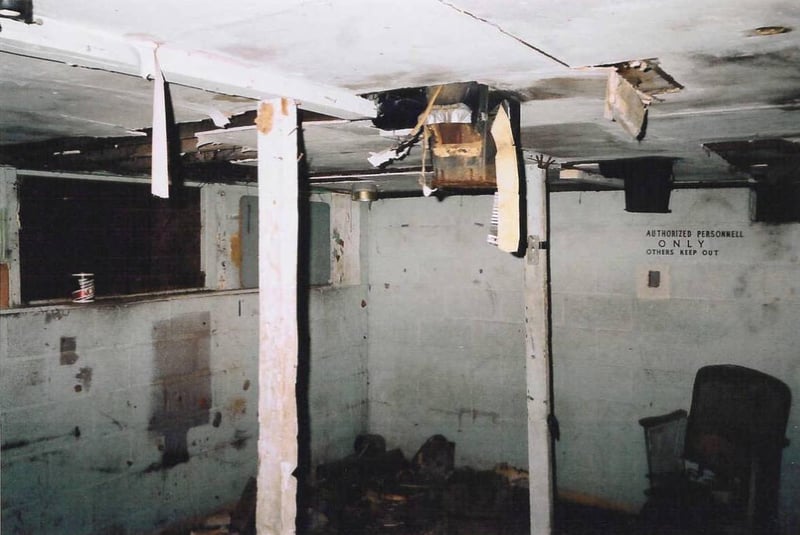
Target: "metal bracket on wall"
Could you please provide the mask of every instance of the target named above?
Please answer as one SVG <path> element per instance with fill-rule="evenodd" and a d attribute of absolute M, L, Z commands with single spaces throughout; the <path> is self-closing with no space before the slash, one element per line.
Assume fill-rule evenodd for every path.
<path fill-rule="evenodd" d="M 544 250 L 548 248 L 548 242 L 540 240 L 539 236 L 529 235 L 527 238 L 527 250 L 526 255 L 528 264 L 533 265 L 539 265 L 539 250 Z"/>

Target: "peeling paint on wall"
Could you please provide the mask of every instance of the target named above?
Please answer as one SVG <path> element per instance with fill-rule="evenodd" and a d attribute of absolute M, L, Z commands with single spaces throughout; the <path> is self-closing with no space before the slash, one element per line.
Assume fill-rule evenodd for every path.
<path fill-rule="evenodd" d="M 80 392 L 84 389 L 88 391 L 90 389 L 92 381 L 93 371 L 91 367 L 82 367 L 79 371 L 74 377 L 80 382 L 75 388 L 76 392 Z"/>
<path fill-rule="evenodd" d="M 161 386 L 153 400 L 149 429 L 163 436 L 162 461 L 158 468 L 166 469 L 189 460 L 187 433 L 193 427 L 209 423 L 209 408 L 211 404 L 211 382 L 209 369 L 210 349 L 210 312 L 200 312 L 173 317 L 168 320 L 156 322 L 153 327 L 154 361 L 154 380 L 161 382 Z"/>
<path fill-rule="evenodd" d="M 61 337 L 60 342 L 60 365 L 72 365 L 78 360 L 79 356 L 76 352 L 77 345 L 76 342 L 76 338 L 72 337 Z"/>
<path fill-rule="evenodd" d="M 272 105 L 264 102 L 260 104 L 258 115 L 255 121 L 258 131 L 262 134 L 268 134 L 272 130 L 274 111 Z"/>

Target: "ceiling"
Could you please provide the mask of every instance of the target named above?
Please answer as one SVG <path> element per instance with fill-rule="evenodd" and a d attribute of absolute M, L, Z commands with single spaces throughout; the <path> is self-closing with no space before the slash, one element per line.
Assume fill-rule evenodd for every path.
<path fill-rule="evenodd" d="M 790 143 L 800 140 L 800 4 L 796 0 L 630 1 L 573 0 L 556 3 L 542 0 L 485 2 L 480 0 L 376 0 L 267 2 L 246 0 L 223 4 L 194 0 L 108 2 L 96 0 L 34 0 L 35 25 L 0 19 L 0 164 L 20 165 L 19 156 L 31 147 L 69 149 L 67 138 L 139 138 L 143 144 L 152 121 L 154 50 L 170 89 L 176 122 L 197 124 L 193 132 L 218 130 L 204 141 L 223 146 L 253 147 L 254 134 L 234 119 L 255 110 L 259 99 L 281 95 L 297 99 L 302 109 L 340 118 L 336 121 L 303 123 L 312 172 L 327 177 L 372 172 L 365 158 L 397 141 L 371 126 L 374 103 L 362 95 L 401 88 L 474 80 L 520 98 L 520 143 L 528 156 L 544 152 L 563 166 L 582 162 L 651 156 L 675 159 L 675 181 L 724 181 L 745 178 L 748 166 L 736 165 L 703 145 L 730 147 L 730 143 L 777 139 Z M 649 108 L 646 135 L 638 141 L 618 124 L 603 117 L 610 64 L 652 58 L 683 90 L 658 95 Z M 404 161 L 388 166 L 382 184 L 385 189 L 415 188 L 416 179 L 402 171 L 420 164 L 418 148 Z M 230 157 L 241 163 L 255 156 L 244 150 Z M 57 170 L 62 160 L 54 159 L 45 166 Z M 784 34 L 762 28 L 784 27 Z M 754 156 L 747 165 L 763 164 Z"/>

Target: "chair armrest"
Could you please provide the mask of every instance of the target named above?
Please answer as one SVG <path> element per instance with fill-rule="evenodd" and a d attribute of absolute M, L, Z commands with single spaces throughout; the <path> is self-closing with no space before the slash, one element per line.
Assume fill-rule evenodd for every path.
<path fill-rule="evenodd" d="M 642 418 L 637 422 L 646 430 L 652 427 L 670 423 L 687 418 L 688 416 L 687 411 L 680 409 L 664 415 Z"/>

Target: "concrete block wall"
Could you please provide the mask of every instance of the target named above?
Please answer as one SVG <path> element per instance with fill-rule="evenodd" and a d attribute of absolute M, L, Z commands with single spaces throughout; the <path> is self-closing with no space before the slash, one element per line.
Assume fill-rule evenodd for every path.
<path fill-rule="evenodd" d="M 222 294 L 197 294 L 121 304 L 96 303 L 85 307 L 64 305 L 11 310 L 0 313 L 0 424 L 2 457 L 2 533 L 50 533 L 54 534 L 149 533 L 157 526 L 210 511 L 237 500 L 249 476 L 255 475 L 257 435 L 257 298 L 253 292 L 233 292 Z"/>
<path fill-rule="evenodd" d="M 559 488 L 592 495 L 634 510 L 642 503 L 647 485 L 644 440 L 638 419 L 689 407 L 694 376 L 698 368 L 706 364 L 733 363 L 758 369 L 786 381 L 796 399 L 800 394 L 800 330 L 796 329 L 800 311 L 800 224 L 768 225 L 749 221 L 749 191 L 745 189 L 674 190 L 668 214 L 637 214 L 625 212 L 623 192 L 556 193 L 551 195 L 551 248 L 553 343 L 555 406 L 563 438 L 556 445 Z M 792 444 L 784 450 L 781 495 L 784 533 L 796 533 L 800 527 L 796 504 L 800 502 L 800 411 L 795 400 L 787 434 Z M 691 230 L 692 236 L 658 238 L 653 230 Z M 713 237 L 698 235 L 698 230 L 737 232 L 736 237 Z M 648 288 L 648 271 L 660 272 L 660 288 Z"/>
<path fill-rule="evenodd" d="M 332 286 L 312 288 L 310 297 L 309 324 L 310 335 L 309 402 L 312 468 L 321 463 L 340 459 L 352 453 L 355 437 L 367 431 L 367 297 L 365 284 L 341 287 Z"/>
<path fill-rule="evenodd" d="M 256 470 L 258 371 L 258 298 L 254 289 L 145 298 L 140 301 L 101 301 L 85 306 L 61 305 L 0 311 L 0 414 L 2 533 L 70 534 L 149 533 L 157 526 L 205 513 L 237 500 L 247 480 Z M 359 270 L 361 209 L 331 196 L 321 200 L 332 203 L 332 232 L 338 236 L 335 261 L 337 284 L 312 288 L 308 295 L 308 354 L 300 356 L 308 363 L 310 437 L 312 465 L 351 454 L 354 438 L 367 429 L 367 376 L 366 372 L 367 288 Z M 238 284 L 235 268 L 238 198 L 251 190 L 213 187 L 207 191 L 206 265 L 211 267 L 210 286 Z"/>
<path fill-rule="evenodd" d="M 311 197 L 312 201 L 329 203 L 331 210 L 331 285 L 311 287 L 308 298 L 309 363 L 308 370 L 309 413 L 311 469 L 322 463 L 340 459 L 352 453 L 355 437 L 367 431 L 368 394 L 367 351 L 368 311 L 367 280 L 365 248 L 366 230 L 364 226 L 366 205 L 352 202 L 349 195 L 333 194 L 316 194 Z"/>
<path fill-rule="evenodd" d="M 369 431 L 384 435 L 389 445 L 400 447 L 410 457 L 432 434 L 441 434 L 456 442 L 456 464 L 487 468 L 502 461 L 526 468 L 527 464 L 524 343 L 523 322 L 523 261 L 486 244 L 492 205 L 492 196 L 455 196 L 439 201 L 434 198 L 393 199 L 373 202 L 369 213 L 368 238 L 369 289 L 368 306 Z"/>

